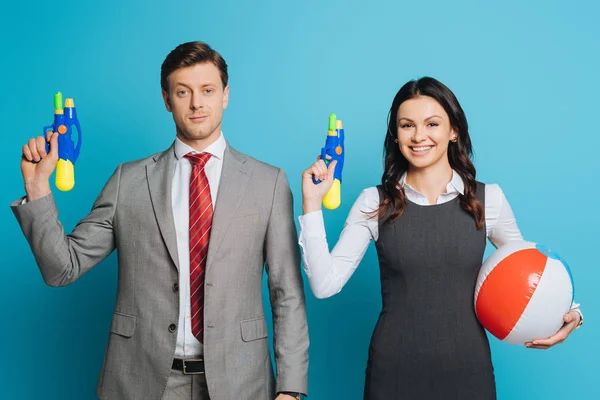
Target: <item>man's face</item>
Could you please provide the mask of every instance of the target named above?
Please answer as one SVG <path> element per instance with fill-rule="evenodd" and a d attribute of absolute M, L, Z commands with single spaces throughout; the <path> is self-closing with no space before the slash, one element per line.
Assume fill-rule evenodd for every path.
<path fill-rule="evenodd" d="M 219 70 L 212 62 L 205 62 L 188 67 L 180 68 L 172 72 L 168 77 L 168 93 L 163 90 L 162 94 L 167 110 L 172 113 L 177 130 L 177 137 L 189 146 L 198 145 L 205 147 L 216 140 L 220 135 L 223 110 L 227 107 L 229 87 L 223 87 Z"/>

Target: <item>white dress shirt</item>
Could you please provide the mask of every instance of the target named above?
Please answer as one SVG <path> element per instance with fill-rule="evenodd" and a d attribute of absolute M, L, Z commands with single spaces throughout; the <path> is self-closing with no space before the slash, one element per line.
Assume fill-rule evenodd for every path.
<path fill-rule="evenodd" d="M 313 292 L 317 298 L 325 298 L 338 294 L 357 268 L 366 252 L 371 240 L 378 241 L 378 218 L 366 214 L 378 208 L 380 201 L 379 193 L 376 187 L 371 187 L 362 191 L 350 211 L 338 241 L 330 253 L 327 241 L 322 212 L 321 210 L 308 213 L 299 217 L 300 228 L 299 243 L 302 249 L 303 266 Z M 485 210 L 486 236 L 496 248 L 511 241 L 522 241 L 523 239 L 512 210 L 501 188 L 496 184 L 485 184 Z M 436 204 L 442 204 L 452 200 L 464 192 L 464 183 L 459 174 L 454 171 L 452 178 L 446 187 L 446 191 L 439 196 Z M 406 183 L 406 174 L 403 174 L 400 183 L 404 189 L 408 201 L 425 206 L 430 205 L 426 197 Z M 579 305 L 574 303 L 572 307 L 578 311 Z"/>
<path fill-rule="evenodd" d="M 172 187 L 172 210 L 175 224 L 179 265 L 179 293 L 180 297 L 179 320 L 179 326 L 175 352 L 175 356 L 179 358 L 191 358 L 201 355 L 203 351 L 202 345 L 191 332 L 190 278 L 189 263 L 189 188 L 192 166 L 189 160 L 183 156 L 190 152 L 199 153 L 182 142 L 179 138 L 176 138 L 174 149 L 176 157 Z M 205 167 L 205 171 L 209 183 L 213 210 L 216 203 L 217 195 L 223 163 L 223 156 L 227 144 L 222 133 L 217 140 L 203 151 L 212 155 Z"/>

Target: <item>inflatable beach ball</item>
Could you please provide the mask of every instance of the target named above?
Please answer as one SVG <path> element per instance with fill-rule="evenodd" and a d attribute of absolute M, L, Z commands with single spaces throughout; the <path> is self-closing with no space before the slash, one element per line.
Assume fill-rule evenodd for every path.
<path fill-rule="evenodd" d="M 489 256 L 482 266 L 476 283 L 474 300 L 477 317 L 481 323 L 492 335 L 505 342 L 522 345 L 535 339 L 544 339 L 554 334 L 562 327 L 564 314 L 569 312 L 573 300 L 574 290 L 572 275 L 567 263 L 556 253 L 536 243 L 518 241 L 502 246 Z"/>

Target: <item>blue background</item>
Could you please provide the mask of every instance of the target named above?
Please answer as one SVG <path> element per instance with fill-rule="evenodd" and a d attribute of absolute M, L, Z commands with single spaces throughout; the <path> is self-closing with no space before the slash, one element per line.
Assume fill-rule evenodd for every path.
<path fill-rule="evenodd" d="M 324 143 L 328 113 L 334 112 L 345 122 L 347 154 L 343 187 L 343 202 L 338 210 L 324 214 L 331 246 L 360 190 L 380 182 L 382 147 L 389 105 L 398 88 L 409 79 L 431 74 L 454 90 L 468 116 L 479 180 L 501 185 L 513 208 L 525 238 L 557 250 L 571 265 L 586 324 L 563 344 L 549 351 L 530 350 L 491 340 L 500 399 L 600 399 L 597 371 L 600 352 L 598 285 L 600 275 L 596 244 L 598 225 L 598 177 L 600 72 L 598 2 L 589 1 L 502 1 L 353 1 L 252 2 L 214 1 L 120 1 L 86 2 L 68 0 L 60 2 L 9 2 L 2 7 L 2 97 L 0 106 L 4 128 L 0 155 L 4 161 L 0 211 L 2 266 L 0 270 L 2 318 L 0 333 L 0 399 L 92 399 L 105 348 L 116 290 L 117 266 L 114 254 L 70 287 L 46 288 L 8 204 L 24 193 L 19 167 L 20 147 L 52 121 L 52 96 L 58 90 L 75 99 L 84 134 L 82 155 L 76 165 L 76 188 L 67 194 L 55 191 L 62 221 L 68 231 L 85 215 L 117 163 L 143 157 L 168 147 L 174 138 L 173 123 L 162 102 L 159 83 L 160 65 L 169 51 L 183 41 L 204 40 L 220 51 L 230 66 L 230 102 L 222 128 L 233 147 L 286 170 L 294 193 L 296 216 L 301 212 L 300 177 Z M 311 345 L 309 386 L 313 399 L 361 399 L 368 343 L 380 306 L 378 268 L 373 245 L 342 293 L 328 300 L 316 300 L 306 284 Z"/>

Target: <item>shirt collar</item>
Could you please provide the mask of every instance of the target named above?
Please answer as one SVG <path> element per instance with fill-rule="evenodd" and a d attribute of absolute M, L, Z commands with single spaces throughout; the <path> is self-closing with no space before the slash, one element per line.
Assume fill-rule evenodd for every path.
<path fill-rule="evenodd" d="M 460 175 L 454 170 L 453 171 L 452 177 L 446 188 L 446 193 L 444 194 L 458 193 L 462 195 L 464 194 L 464 183 Z M 405 172 L 402 176 L 400 180 L 400 184 L 405 190 L 409 190 L 415 193 L 422 194 L 416 190 L 412 187 L 406 182 L 406 177 L 407 173 Z"/>
<path fill-rule="evenodd" d="M 210 145 L 203 151 L 206 153 L 210 153 L 212 157 L 222 160 L 224 153 L 227 144 L 222 132 L 221 132 L 218 139 Z M 177 159 L 180 159 L 189 153 L 199 153 L 195 149 L 184 143 L 176 136 L 175 143 L 175 154 Z"/>

